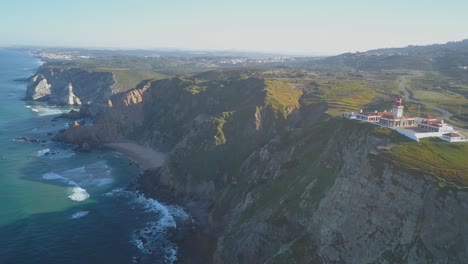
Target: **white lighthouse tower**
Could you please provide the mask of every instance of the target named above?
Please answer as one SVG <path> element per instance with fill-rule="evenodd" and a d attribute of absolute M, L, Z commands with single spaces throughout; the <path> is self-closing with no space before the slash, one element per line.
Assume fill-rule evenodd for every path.
<path fill-rule="evenodd" d="M 395 104 L 392 108 L 392 116 L 395 118 L 402 118 L 403 116 L 403 112 L 404 106 L 402 104 L 402 99 L 399 97 L 398 97 Z"/>

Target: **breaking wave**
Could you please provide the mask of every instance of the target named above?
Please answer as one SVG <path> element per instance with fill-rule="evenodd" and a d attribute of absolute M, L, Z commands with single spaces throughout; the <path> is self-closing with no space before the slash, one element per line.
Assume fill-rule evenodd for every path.
<path fill-rule="evenodd" d="M 135 204 L 149 214 L 154 215 L 152 218 L 156 218 L 158 220 L 147 221 L 142 228 L 134 230 L 130 236 L 130 241 L 143 255 L 152 255 L 162 251 L 165 263 L 174 263 L 177 259 L 178 246 L 167 238 L 167 234 L 168 230 L 177 228 L 177 223 L 185 220 L 190 216 L 182 207 L 173 205 L 166 205 L 151 198 L 147 198 L 141 194 L 135 192 L 123 190 L 122 188 L 117 188 L 103 195 L 108 196 L 123 196 L 130 198 L 130 202 Z"/>
<path fill-rule="evenodd" d="M 37 151 L 37 152 L 36 156 L 39 157 L 41 157 L 49 153 L 50 153 L 50 149 L 45 149 L 43 150 Z"/>
<path fill-rule="evenodd" d="M 54 172 L 42 173 L 41 180 L 56 181 L 71 187 L 70 192 L 67 197 L 72 200 L 80 202 L 88 199 L 90 195 L 85 188 L 93 187 L 98 188 L 109 185 L 114 181 L 112 177 L 110 169 L 104 160 L 84 166 L 64 171 L 59 174 Z M 42 151 L 43 153 L 47 153 L 51 150 L 47 149 Z"/>
<path fill-rule="evenodd" d="M 87 216 L 89 213 L 89 211 L 79 211 L 71 215 L 70 219 L 77 219 Z"/>
<path fill-rule="evenodd" d="M 61 108 L 53 106 L 49 106 L 33 105 L 35 106 L 26 105 L 25 107 L 36 113 L 40 116 L 59 115 L 67 112 L 71 109 L 65 108 Z"/>
<path fill-rule="evenodd" d="M 84 189 L 80 187 L 74 187 L 72 190 L 72 194 L 68 196 L 71 200 L 80 202 L 85 200 L 89 198 L 90 196 L 88 192 Z"/>

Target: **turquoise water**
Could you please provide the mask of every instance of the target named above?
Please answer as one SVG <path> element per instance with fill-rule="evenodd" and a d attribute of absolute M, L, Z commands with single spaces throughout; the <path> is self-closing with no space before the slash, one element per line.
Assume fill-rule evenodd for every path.
<path fill-rule="evenodd" d="M 27 84 L 14 80 L 31 75 L 40 64 L 29 54 L 10 50 L 0 49 L 0 243 L 0 263 L 172 263 L 178 247 L 165 239 L 166 227 L 175 226 L 176 219 L 186 217 L 185 211 L 176 206 L 165 206 L 152 199 L 147 199 L 127 187 L 140 172 L 138 168 L 123 156 L 111 151 L 96 151 L 89 153 L 81 153 L 73 151 L 72 146 L 51 142 L 49 133 L 53 133 L 67 126 L 67 120 L 61 119 L 53 121 L 54 116 L 71 109 L 49 106 L 44 104 L 23 101 Z M 34 143 L 14 139 L 24 137 L 38 139 L 42 143 Z"/>

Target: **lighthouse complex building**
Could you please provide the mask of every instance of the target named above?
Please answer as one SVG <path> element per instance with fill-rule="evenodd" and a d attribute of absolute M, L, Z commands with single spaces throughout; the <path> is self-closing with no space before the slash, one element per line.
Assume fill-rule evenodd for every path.
<path fill-rule="evenodd" d="M 467 142 L 468 140 L 461 135 L 450 126 L 443 121 L 429 116 L 419 117 L 411 117 L 404 114 L 404 107 L 402 103 L 402 99 L 398 97 L 390 112 L 385 111 L 381 112 L 376 111 L 364 113 L 361 108 L 360 113 L 348 112 L 344 112 L 344 117 L 351 119 L 355 119 L 390 128 L 396 130 L 397 132 L 417 141 L 421 138 L 430 137 L 438 137 L 449 142 Z"/>

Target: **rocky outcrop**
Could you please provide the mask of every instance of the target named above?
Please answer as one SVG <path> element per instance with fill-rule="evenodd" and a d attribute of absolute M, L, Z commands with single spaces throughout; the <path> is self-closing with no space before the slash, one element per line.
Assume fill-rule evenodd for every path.
<path fill-rule="evenodd" d="M 70 83 L 66 86 L 68 87 L 64 90 L 69 90 L 65 92 L 65 97 L 58 100 L 61 102 L 66 102 L 66 104 L 71 105 L 81 105 L 81 100 L 75 95 L 73 91 L 73 87 L 71 83 Z"/>
<path fill-rule="evenodd" d="M 30 78 L 28 88 L 26 94 L 26 98 L 32 100 L 39 100 L 43 98 L 47 98 L 51 93 L 51 86 L 48 82 L 47 80 L 42 74 L 38 73 L 39 74 L 36 74 Z"/>
<path fill-rule="evenodd" d="M 101 146 L 103 139 L 99 138 L 99 134 L 96 129 L 96 127 L 90 126 L 81 126 L 75 121 L 72 126 L 68 129 L 59 133 L 52 138 L 53 141 L 58 141 L 77 145 L 79 150 L 88 151 L 94 148 Z"/>
<path fill-rule="evenodd" d="M 35 100 L 46 101 L 54 104 L 67 105 L 76 105 L 98 103 L 104 103 L 112 94 L 112 86 L 115 82 L 112 72 L 96 72 L 73 68 L 58 68 L 42 66 L 29 80 L 26 96 L 26 100 Z"/>

